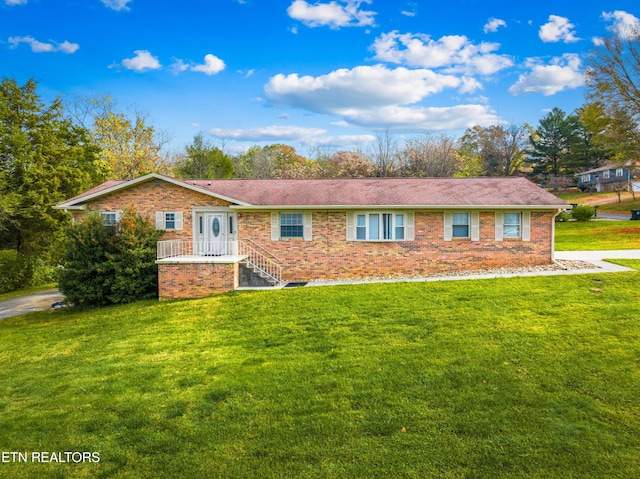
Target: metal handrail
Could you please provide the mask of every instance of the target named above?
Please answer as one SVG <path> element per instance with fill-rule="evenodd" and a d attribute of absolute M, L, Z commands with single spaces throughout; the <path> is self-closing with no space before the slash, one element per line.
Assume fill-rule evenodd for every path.
<path fill-rule="evenodd" d="M 260 249 L 273 258 L 278 261 L 282 261 L 281 259 L 261 245 L 259 244 L 255 241 L 251 239 L 246 239 L 241 241 L 245 242 L 249 242 L 253 244 L 256 247 Z"/>
<path fill-rule="evenodd" d="M 238 241 L 215 242 L 195 241 L 186 241 L 177 239 L 175 240 L 164 240 L 157 243 L 157 260 L 173 257 L 184 256 L 215 256 L 238 255 Z"/>
<path fill-rule="evenodd" d="M 257 269 L 280 284 L 282 276 L 282 266 L 265 255 L 247 243 L 249 241 L 274 258 L 278 259 L 275 255 L 251 240 L 219 242 L 187 241 L 179 239 L 173 240 L 165 240 L 157 242 L 157 260 L 175 257 L 194 256 L 235 256 L 239 255 L 247 257 L 244 260 Z"/>
<path fill-rule="evenodd" d="M 282 267 L 277 263 L 255 249 L 244 241 L 239 241 L 239 251 L 241 255 L 247 256 L 246 261 L 260 270 L 275 280 L 279 284 L 281 283 L 282 273 Z"/>

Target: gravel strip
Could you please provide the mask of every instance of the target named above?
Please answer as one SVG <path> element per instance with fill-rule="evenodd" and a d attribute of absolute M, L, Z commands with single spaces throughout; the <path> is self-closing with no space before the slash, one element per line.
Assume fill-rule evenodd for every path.
<path fill-rule="evenodd" d="M 411 276 L 389 277 L 373 277 L 354 279 L 348 279 L 333 281 L 318 281 L 310 282 L 307 286 L 316 286 L 333 284 L 338 283 L 342 284 L 355 283 L 398 281 L 414 281 L 426 278 L 441 277 L 461 277 L 468 276 L 520 274 L 543 272 L 577 270 L 598 269 L 598 266 L 585 261 L 573 260 L 557 260 L 552 264 L 527 267 L 515 267 L 495 268 L 475 270 L 466 270 L 446 272 L 441 272 L 428 275 Z"/>

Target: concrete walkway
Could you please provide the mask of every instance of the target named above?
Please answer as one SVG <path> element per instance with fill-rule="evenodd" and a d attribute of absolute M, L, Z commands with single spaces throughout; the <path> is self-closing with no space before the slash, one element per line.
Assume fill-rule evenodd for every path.
<path fill-rule="evenodd" d="M 0 302 L 0 320 L 6 318 L 23 314 L 30 312 L 50 309 L 54 303 L 64 300 L 64 296 L 56 288 L 3 301 Z"/>

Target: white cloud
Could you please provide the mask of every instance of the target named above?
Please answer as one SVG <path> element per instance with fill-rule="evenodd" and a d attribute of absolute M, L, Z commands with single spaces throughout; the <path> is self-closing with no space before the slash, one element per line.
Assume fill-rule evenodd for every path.
<path fill-rule="evenodd" d="M 280 74 L 272 77 L 265 86 L 265 94 L 273 104 L 305 109 L 314 112 L 339 116 L 349 124 L 371 127 L 397 127 L 417 129 L 440 129 L 464 128 L 478 124 L 489 124 L 496 121 L 495 116 L 488 113 L 488 108 L 483 105 L 460 105 L 447 108 L 412 106 L 427 97 L 447 89 L 456 89 L 463 94 L 474 91 L 481 86 L 475 79 L 441 74 L 425 69 L 411 70 L 404 68 L 389 69 L 382 65 L 376 65 L 337 70 L 319 77 Z"/>
<path fill-rule="evenodd" d="M 154 57 L 148 50 L 134 50 L 135 57 L 122 60 L 121 64 L 124 68 L 138 72 L 143 72 L 149 70 L 156 70 L 161 68 L 161 65 L 157 57 Z"/>
<path fill-rule="evenodd" d="M 101 0 L 104 5 L 108 8 L 117 11 L 126 11 L 130 10 L 127 4 L 131 2 L 133 0 Z"/>
<path fill-rule="evenodd" d="M 180 59 L 174 59 L 174 61 L 171 65 L 170 67 L 171 71 L 175 74 L 178 74 L 188 70 L 189 69 L 189 65 L 182 60 Z"/>
<path fill-rule="evenodd" d="M 491 32 L 495 32 L 497 31 L 499 27 L 505 27 L 508 25 L 507 24 L 504 20 L 495 18 L 490 18 L 488 22 L 484 25 L 484 32 L 487 33 Z"/>
<path fill-rule="evenodd" d="M 410 70 L 402 67 L 391 70 L 382 65 L 356 67 L 352 69 L 342 69 L 317 77 L 279 74 L 271 78 L 265 86 L 265 93 L 268 99 L 275 104 L 291 106 L 324 113 L 339 114 L 346 110 L 415 103 L 430 95 L 438 93 L 448 88 L 459 88 L 467 92 L 472 90 L 473 80 L 466 80 L 450 75 L 439 74 L 427 69 Z"/>
<path fill-rule="evenodd" d="M 275 125 L 271 126 L 248 129 L 230 129 L 212 128 L 207 132 L 219 138 L 231 139 L 239 141 L 297 141 L 306 140 L 312 137 L 326 134 L 327 130 L 316 128 L 309 128 L 293 126 L 284 126 Z"/>
<path fill-rule="evenodd" d="M 323 136 L 315 137 L 308 139 L 308 143 L 310 146 L 321 147 L 350 148 L 354 148 L 361 145 L 374 142 L 377 140 L 376 136 L 364 134 L 362 135 L 347 135 Z"/>
<path fill-rule="evenodd" d="M 224 70 L 226 66 L 223 60 L 212 54 L 205 55 L 203 64 L 187 63 L 180 59 L 175 59 L 170 68 L 174 74 L 178 74 L 187 71 L 199 72 L 204 73 L 209 76 L 214 75 Z"/>
<path fill-rule="evenodd" d="M 30 36 L 26 36 L 22 37 L 9 37 L 8 42 L 10 43 L 12 48 L 16 48 L 21 42 L 30 45 L 32 52 L 37 53 L 60 52 L 68 54 L 75 53 L 79 48 L 79 44 L 66 41 L 61 43 L 53 42 L 49 43 L 41 42 Z"/>
<path fill-rule="evenodd" d="M 613 22 L 613 25 L 609 26 L 608 30 L 622 38 L 628 39 L 640 35 L 640 19 L 631 14 L 624 11 L 615 11 L 611 12 L 602 12 L 602 18 L 606 21 Z"/>
<path fill-rule="evenodd" d="M 549 65 L 542 64 L 539 59 L 528 59 L 527 65 L 532 71 L 521 75 L 516 83 L 509 88 L 509 92 L 513 95 L 532 93 L 541 93 L 546 96 L 552 95 L 564 90 L 578 88 L 584 84 L 583 74 L 581 71 L 581 60 L 577 54 L 565 54 L 561 57 L 555 57 Z"/>
<path fill-rule="evenodd" d="M 395 31 L 381 35 L 375 40 L 371 48 L 375 53 L 376 60 L 392 63 L 425 68 L 447 68 L 444 73 L 458 73 L 490 75 L 513 65 L 513 61 L 510 56 L 493 53 L 501 47 L 498 43 L 483 42 L 478 45 L 472 43 L 466 36 L 458 35 L 444 36 L 437 40 L 433 40 L 429 35 L 408 33 L 402 34 Z"/>
<path fill-rule="evenodd" d="M 207 54 L 204 58 L 204 64 L 198 65 L 194 65 L 190 67 L 191 71 L 204 73 L 209 76 L 216 74 L 224 70 L 226 66 L 223 60 L 212 54 Z"/>
<path fill-rule="evenodd" d="M 24 5 L 25 3 L 26 5 L 28 0 L 5 0 L 5 4 L 9 6 Z"/>
<path fill-rule="evenodd" d="M 414 17 L 418 14 L 417 13 L 413 11 L 408 11 L 405 10 L 401 11 L 401 14 L 406 16 L 409 17 Z"/>
<path fill-rule="evenodd" d="M 469 105 L 457 105 L 449 107 L 411 107 L 395 106 L 348 112 L 345 116 L 350 123 L 366 127 L 386 127 L 406 129 L 440 131 L 464 129 L 477 125 L 484 126 L 492 125 L 497 123 L 499 117 L 489 112 L 488 106 L 468 104 Z"/>
<path fill-rule="evenodd" d="M 554 15 L 550 15 L 547 23 L 541 26 L 539 32 L 539 36 L 542 41 L 546 43 L 551 42 L 557 42 L 572 43 L 580 40 L 576 37 L 573 28 L 576 26 L 569 22 L 568 18 Z"/>
<path fill-rule="evenodd" d="M 310 27 L 315 27 L 326 26 L 336 29 L 341 27 L 356 26 L 360 27 L 365 26 L 373 26 L 376 12 L 363 10 L 359 9 L 362 3 L 371 3 L 371 0 L 339 0 L 326 3 L 318 2 L 314 4 L 307 3 L 305 0 L 294 0 L 292 4 L 288 7 L 287 12 L 290 17 L 301 22 Z"/>

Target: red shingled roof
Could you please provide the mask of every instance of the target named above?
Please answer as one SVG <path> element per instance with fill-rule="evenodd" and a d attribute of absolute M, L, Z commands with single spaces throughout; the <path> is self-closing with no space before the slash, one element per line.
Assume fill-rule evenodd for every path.
<path fill-rule="evenodd" d="M 85 202 L 84 198 L 100 196 L 101 191 L 108 193 L 147 181 L 158 179 L 185 186 L 203 192 L 233 200 L 238 204 L 261 207 L 276 206 L 290 207 L 295 206 L 307 207 L 320 206 L 357 206 L 470 207 L 491 206 L 495 207 L 524 206 L 559 207 L 569 205 L 526 179 L 514 177 L 488 178 L 377 178 L 355 179 L 287 179 L 183 180 L 152 174 L 139 179 L 130 181 L 109 181 L 60 204 L 59 206 L 79 205 Z"/>
<path fill-rule="evenodd" d="M 185 182 L 200 188 L 256 206 L 278 205 L 283 206 L 476 206 L 557 206 L 566 203 L 524 178 L 506 177 L 508 178 L 387 178 L 296 180 L 191 180 Z"/>

